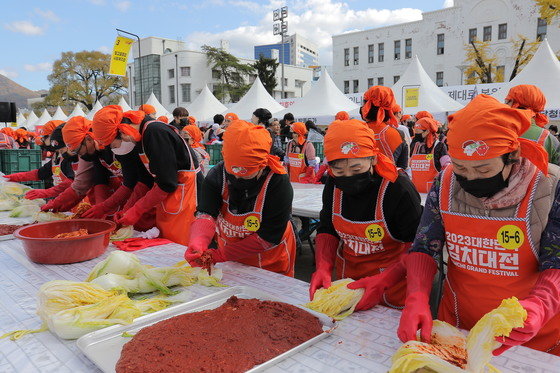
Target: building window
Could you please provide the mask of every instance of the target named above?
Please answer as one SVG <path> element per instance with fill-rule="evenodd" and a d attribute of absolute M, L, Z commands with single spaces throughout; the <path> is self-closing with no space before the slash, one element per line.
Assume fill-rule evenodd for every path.
<path fill-rule="evenodd" d="M 284 86 L 287 87 L 288 85 L 288 78 L 284 78 Z"/>
<path fill-rule="evenodd" d="M 399 40 L 395 41 L 394 42 L 394 60 L 400 60 L 401 50 L 401 41 Z"/>
<path fill-rule="evenodd" d="M 547 30 L 547 22 L 545 19 L 539 18 L 538 17 L 537 32 L 537 40 L 540 41 L 544 40 L 545 36 L 546 38 Z"/>
<path fill-rule="evenodd" d="M 400 77 L 399 75 L 395 75 L 394 77 L 393 75 L 393 84 L 395 84 L 399 81 Z"/>
<path fill-rule="evenodd" d="M 353 93 L 359 93 L 359 80 L 354 80 L 353 83 Z"/>
<path fill-rule="evenodd" d="M 496 71 L 495 82 L 504 82 L 505 78 L 505 66 L 503 65 L 496 67 Z"/>
<path fill-rule="evenodd" d="M 442 55 L 444 54 L 445 36 L 444 34 L 438 34 L 437 37 L 437 55 Z"/>
<path fill-rule="evenodd" d="M 181 76 L 184 77 L 190 77 L 191 73 L 191 68 L 189 67 L 181 67 Z"/>
<path fill-rule="evenodd" d="M 173 69 L 169 69 L 168 72 L 168 77 L 169 79 L 173 79 L 175 76 L 175 70 Z"/>
<path fill-rule="evenodd" d="M 382 86 L 384 85 L 384 78 L 382 77 L 378 77 L 377 80 L 377 85 Z"/>
<path fill-rule="evenodd" d="M 373 63 L 374 61 L 374 44 L 370 44 L 369 46 L 368 44 L 368 63 Z"/>
<path fill-rule="evenodd" d="M 181 84 L 181 86 L 182 102 L 191 102 L 191 84 Z"/>
<path fill-rule="evenodd" d="M 344 81 L 344 94 L 349 94 L 350 86 L 350 82 L 348 81 Z"/>
<path fill-rule="evenodd" d="M 359 63 L 359 47 L 354 47 L 353 50 L 353 63 L 354 65 L 358 65 Z"/>
<path fill-rule="evenodd" d="M 368 78 L 367 82 L 368 88 L 373 86 L 374 84 L 374 79 L 372 78 Z"/>
<path fill-rule="evenodd" d="M 344 66 L 349 66 L 349 48 L 345 48 L 344 51 Z"/>
<path fill-rule="evenodd" d="M 469 29 L 469 44 L 475 41 L 476 41 L 477 37 L 477 28 L 471 28 L 473 29 Z"/>
<path fill-rule="evenodd" d="M 483 40 L 484 42 L 493 40 L 492 39 L 492 26 L 485 26 L 483 29 Z"/>
<path fill-rule="evenodd" d="M 383 62 L 384 60 L 384 43 L 378 43 L 378 62 Z"/>
<path fill-rule="evenodd" d="M 438 87 L 442 87 L 444 83 L 443 84 L 444 74 L 443 72 L 436 72 L 436 84 Z"/>
<path fill-rule="evenodd" d="M 221 79 L 221 74 L 220 70 L 213 69 L 212 72 L 212 78 L 215 79 Z"/>
<path fill-rule="evenodd" d="M 406 39 L 405 42 L 405 59 L 410 59 L 412 56 L 412 39 Z"/>
<path fill-rule="evenodd" d="M 176 102 L 175 95 L 175 85 L 170 85 L 169 87 L 168 85 L 169 93 L 169 101 L 172 105 L 173 104 Z"/>
<path fill-rule="evenodd" d="M 507 24 L 501 24 L 497 27 L 499 27 L 498 32 L 498 39 L 500 40 L 507 39 Z"/>

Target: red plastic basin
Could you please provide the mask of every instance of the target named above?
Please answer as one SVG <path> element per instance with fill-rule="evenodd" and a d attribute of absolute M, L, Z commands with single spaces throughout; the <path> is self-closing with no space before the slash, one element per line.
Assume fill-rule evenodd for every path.
<path fill-rule="evenodd" d="M 107 249 L 110 239 L 110 235 L 117 225 L 113 222 L 99 219 L 78 219 L 74 220 L 64 220 L 31 225 L 20 228 L 14 232 L 14 236 L 22 241 L 26 253 L 30 260 L 37 263 L 46 264 L 66 264 L 79 262 L 89 260 L 97 257 L 103 254 Z M 90 234 L 81 237 L 61 238 L 51 238 L 61 233 L 67 233 L 75 231 L 81 229 L 87 229 Z"/>

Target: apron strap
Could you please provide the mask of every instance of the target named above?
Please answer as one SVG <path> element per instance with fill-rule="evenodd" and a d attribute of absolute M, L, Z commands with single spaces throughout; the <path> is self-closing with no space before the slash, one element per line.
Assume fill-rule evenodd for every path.
<path fill-rule="evenodd" d="M 536 168 L 532 178 L 531 183 L 530 183 L 526 194 L 521 202 L 518 206 L 516 213 L 516 217 L 526 219 L 529 215 L 531 208 L 533 205 L 533 200 L 537 185 L 540 178 L 541 172 Z M 530 227 L 530 224 L 527 225 Z"/>
<path fill-rule="evenodd" d="M 452 169 L 453 171 L 453 165 L 448 165 L 442 172 L 440 189 L 439 198 L 440 211 L 445 212 L 449 211 L 451 206 L 450 199 L 451 195 L 452 181 L 453 174 Z"/>
<path fill-rule="evenodd" d="M 378 192 L 376 204 L 375 219 L 375 220 L 380 221 L 384 221 L 385 223 L 383 208 L 383 202 L 385 193 L 390 181 L 384 178 L 383 178 Z"/>
<path fill-rule="evenodd" d="M 342 191 L 334 186 L 333 189 L 333 202 L 332 211 L 333 215 L 341 215 L 342 206 Z"/>

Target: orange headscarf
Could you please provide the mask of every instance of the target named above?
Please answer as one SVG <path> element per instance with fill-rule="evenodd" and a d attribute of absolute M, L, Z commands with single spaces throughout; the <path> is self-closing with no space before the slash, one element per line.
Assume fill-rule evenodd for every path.
<path fill-rule="evenodd" d="M 225 115 L 225 119 L 232 121 L 237 120 L 239 120 L 238 116 L 234 113 L 228 113 Z"/>
<path fill-rule="evenodd" d="M 144 119 L 147 115 L 142 111 L 135 111 L 131 110 L 123 113 L 123 117 L 129 119 L 133 124 L 137 124 L 137 125 L 141 124 Z"/>
<path fill-rule="evenodd" d="M 536 124 L 541 127 L 543 127 L 549 122 L 548 118 L 545 114 L 541 113 L 544 109 L 546 102 L 546 98 L 540 89 L 533 85 L 518 85 L 511 88 L 505 99 L 507 101 L 513 101 L 511 106 L 514 108 L 523 108 L 531 111 L 534 115 Z"/>
<path fill-rule="evenodd" d="M 393 113 L 397 113 L 402 112 L 402 110 L 401 106 L 396 103 L 395 103 L 392 110 L 393 110 Z"/>
<path fill-rule="evenodd" d="M 430 112 L 426 111 L 420 111 L 415 114 L 416 120 L 418 120 L 424 118 L 428 118 L 432 119 L 434 118 L 432 114 Z"/>
<path fill-rule="evenodd" d="M 27 141 L 28 132 L 25 130 L 21 128 L 17 128 L 14 133 L 14 137 L 17 142 L 23 141 Z"/>
<path fill-rule="evenodd" d="M 73 150 L 79 147 L 85 138 L 87 136 L 91 135 L 90 129 L 93 122 L 82 116 L 76 116 L 69 119 L 66 123 L 62 130 L 63 139 L 68 148 Z"/>
<path fill-rule="evenodd" d="M 183 131 L 187 132 L 192 139 L 193 139 L 193 144 L 190 146 L 193 148 L 205 148 L 202 144 L 202 138 L 203 136 L 201 131 L 198 126 L 192 125 L 188 125 L 183 128 Z"/>
<path fill-rule="evenodd" d="M 189 123 L 189 125 L 195 125 L 196 123 L 196 118 L 192 116 L 188 116 L 187 119 Z"/>
<path fill-rule="evenodd" d="M 395 165 L 393 161 L 382 153 L 376 145 L 375 134 L 369 127 L 365 126 L 362 121 L 355 119 L 343 121 L 336 121 L 331 124 L 324 139 L 324 148 L 325 156 L 329 162 L 339 159 L 377 157 L 377 162 L 374 168 L 376 173 L 382 177 L 394 182 L 398 177 L 398 173 Z"/>
<path fill-rule="evenodd" d="M 168 124 L 169 122 L 169 118 L 168 120 L 167 116 L 161 116 L 157 118 L 157 121 L 162 122 Z"/>
<path fill-rule="evenodd" d="M 336 114 L 335 119 L 336 120 L 349 120 L 350 118 L 348 112 L 344 111 L 340 111 Z"/>
<path fill-rule="evenodd" d="M 435 139 L 439 126 L 437 121 L 433 119 L 425 117 L 415 122 L 414 128 L 423 130 L 427 130 L 428 133 L 425 139 L 427 147 L 431 149 L 434 143 Z"/>
<path fill-rule="evenodd" d="M 298 143 L 299 145 L 303 145 L 305 141 L 307 132 L 308 132 L 306 127 L 304 123 L 300 122 L 295 122 L 291 124 L 292 131 L 298 134 Z"/>
<path fill-rule="evenodd" d="M 40 132 L 41 136 L 49 136 L 54 130 L 56 128 L 60 125 L 64 123 L 64 121 L 58 120 L 52 120 L 48 122 L 41 128 Z"/>
<path fill-rule="evenodd" d="M 148 104 L 144 104 L 140 106 L 138 110 L 141 111 L 143 111 L 146 115 L 155 114 L 156 112 L 156 108 L 155 110 L 154 106 Z"/>
<path fill-rule="evenodd" d="M 375 123 L 383 123 L 385 119 L 385 114 L 387 113 L 389 117 L 388 125 L 397 125 L 398 123 L 393 111 L 393 108 L 396 104 L 393 91 L 389 87 L 381 86 L 372 86 L 365 92 L 363 97 L 364 101 L 364 104 L 361 109 L 362 117 L 365 119 L 373 105 L 379 107 Z"/>
<path fill-rule="evenodd" d="M 518 110 L 501 103 L 492 97 L 481 93 L 473 99 L 469 104 L 459 111 L 449 116 L 449 130 L 447 136 L 450 157 L 465 160 L 482 160 L 494 158 L 521 148 L 521 156 L 529 160 L 546 175 L 548 171 L 548 156 L 544 148 L 535 142 L 519 137 L 530 127 L 532 112 L 528 110 Z"/>
<path fill-rule="evenodd" d="M 286 171 L 280 162 L 279 158 L 270 154 L 270 149 L 272 144 L 272 140 L 268 131 L 263 126 L 256 126 L 251 123 L 241 120 L 234 120 L 224 133 L 222 151 L 224 159 L 224 165 L 228 173 L 238 176 L 249 175 L 267 166 L 275 173 L 280 174 L 286 174 Z"/>
<path fill-rule="evenodd" d="M 403 115 L 401 119 L 401 122 L 405 122 L 410 120 L 411 118 L 411 116 L 409 115 Z"/>
<path fill-rule="evenodd" d="M 0 130 L 0 132 L 1 132 L 13 138 L 15 138 L 15 132 L 12 128 L 8 127 L 5 127 Z"/>
<path fill-rule="evenodd" d="M 100 147 L 108 146 L 116 137 L 118 132 L 131 136 L 136 142 L 140 141 L 141 137 L 139 132 L 129 124 L 121 123 L 124 116 L 122 109 L 119 105 L 110 105 L 101 109 L 94 115 L 92 127 L 94 137 L 98 142 Z"/>

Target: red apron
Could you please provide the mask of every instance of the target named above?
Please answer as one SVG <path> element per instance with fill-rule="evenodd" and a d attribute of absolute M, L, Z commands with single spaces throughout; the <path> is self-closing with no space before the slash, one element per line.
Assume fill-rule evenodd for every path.
<path fill-rule="evenodd" d="M 257 197 L 253 211 L 243 214 L 235 214 L 229 211 L 229 192 L 224 172 L 222 194 L 223 202 L 220 213 L 217 219 L 218 225 L 218 233 L 217 240 L 219 248 L 223 248 L 228 244 L 237 242 L 258 231 L 262 217 L 262 211 L 266 195 L 267 188 L 273 173 L 270 172 L 261 189 Z M 295 235 L 290 221 L 288 221 L 281 242 L 277 245 L 252 257 L 241 259 L 238 262 L 257 267 L 273 272 L 279 273 L 290 277 L 294 277 L 294 270 L 296 250 L 296 246 Z"/>
<path fill-rule="evenodd" d="M 177 170 L 178 185 L 175 191 L 168 194 L 164 201 L 156 206 L 156 226 L 160 231 L 162 237 L 183 245 L 187 245 L 189 237 L 191 223 L 195 220 L 195 214 L 197 201 L 196 180 L 196 176 L 199 169 L 194 169 L 194 162 L 191 154 L 185 141 L 179 136 L 184 143 L 190 158 L 191 170 Z M 138 154 L 146 168 L 150 174 L 149 160 L 145 153 Z M 144 132 L 148 125 L 157 121 L 150 121 L 145 124 L 142 133 Z M 179 135 L 175 127 L 168 125 L 171 128 Z"/>
<path fill-rule="evenodd" d="M 314 179 L 314 175 L 307 175 L 307 171 L 308 167 L 306 164 L 304 149 L 310 143 L 306 141 L 301 147 L 301 153 L 296 153 L 295 150 L 296 147 L 293 140 L 289 145 L 288 153 L 289 165 L 289 174 L 291 182 L 302 182 L 302 178 L 310 177 L 310 178 Z"/>
<path fill-rule="evenodd" d="M 51 168 L 53 183 L 55 186 L 69 179 L 62 171 L 61 166 L 62 160 L 63 162 L 63 157 L 62 157 L 57 154 L 57 155 L 52 158 Z M 78 167 L 78 162 L 75 162 L 71 164 L 73 170 L 76 172 Z"/>
<path fill-rule="evenodd" d="M 383 200 L 389 180 L 383 179 L 378 193 L 374 221 L 350 221 L 342 216 L 342 199 L 343 193 L 339 188 L 334 188 L 333 205 L 333 225 L 343 243 L 337 253 L 336 264 L 337 279 L 350 278 L 356 280 L 381 273 L 385 268 L 398 261 L 400 257 L 406 250 L 406 245 L 392 237 L 387 227 L 383 212 Z M 403 276 L 400 282 L 387 291 L 383 296 L 385 306 L 401 309 L 404 304 L 406 293 L 406 277 Z"/>
<path fill-rule="evenodd" d="M 412 181 L 419 193 L 428 193 L 432 186 L 435 177 L 437 176 L 438 172 L 435 166 L 434 153 L 436 146 L 440 141 L 436 141 L 430 153 L 424 154 L 419 153 L 419 149 L 422 145 L 418 142 L 416 143 L 410 160 L 410 165 L 412 177 Z"/>
<path fill-rule="evenodd" d="M 453 177 L 452 166 L 448 166 L 443 172 L 440 194 L 440 209 L 446 233 L 446 244 L 449 255 L 448 271 L 438 318 L 460 328 L 471 329 L 484 314 L 499 306 L 502 300 L 514 296 L 521 300 L 528 296 L 539 275 L 538 250 L 531 239 L 530 220 L 530 212 L 537 183 L 542 176 L 540 172 L 535 172 L 527 193 L 517 208 L 515 216 L 503 218 L 462 214 L 451 211 L 453 186 L 455 182 Z M 537 336 L 523 346 L 559 355 L 560 351 L 560 315 L 557 315 L 543 327 Z"/>
<path fill-rule="evenodd" d="M 0 133 L 0 149 L 12 149 L 12 143 L 9 136 L 3 133 Z"/>

